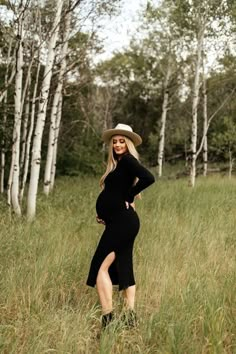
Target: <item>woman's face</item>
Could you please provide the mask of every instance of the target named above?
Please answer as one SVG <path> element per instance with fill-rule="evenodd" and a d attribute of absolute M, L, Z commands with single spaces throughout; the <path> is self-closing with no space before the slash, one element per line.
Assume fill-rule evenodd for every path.
<path fill-rule="evenodd" d="M 112 139 L 113 143 L 113 150 L 116 154 L 116 155 L 120 156 L 128 151 L 128 149 L 125 140 L 124 136 L 118 135 L 115 136 L 114 135 Z"/>

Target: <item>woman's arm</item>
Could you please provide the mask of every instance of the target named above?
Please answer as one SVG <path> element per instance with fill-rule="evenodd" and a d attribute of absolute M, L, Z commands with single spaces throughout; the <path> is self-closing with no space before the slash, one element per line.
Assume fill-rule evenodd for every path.
<path fill-rule="evenodd" d="M 134 175 L 133 176 L 138 178 L 138 182 L 133 186 L 128 191 L 126 200 L 130 203 L 132 203 L 134 199 L 134 197 L 138 194 L 143 190 L 155 182 L 155 179 L 152 173 L 143 166 L 135 157 L 130 154 L 126 154 L 122 159 L 124 166 L 130 174 Z"/>

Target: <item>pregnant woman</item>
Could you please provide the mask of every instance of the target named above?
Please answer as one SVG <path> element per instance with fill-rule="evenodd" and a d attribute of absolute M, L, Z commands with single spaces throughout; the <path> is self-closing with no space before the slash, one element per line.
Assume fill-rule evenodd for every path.
<path fill-rule="evenodd" d="M 135 281 L 134 277 L 132 255 L 135 238 L 139 230 L 139 218 L 134 207 L 134 198 L 144 189 L 154 182 L 154 177 L 138 160 L 138 154 L 135 147 L 142 143 L 142 139 L 138 134 L 134 133 L 131 127 L 125 124 L 119 124 L 113 129 L 106 130 L 103 134 L 103 141 L 109 145 L 107 168 L 105 173 L 100 180 L 100 184 L 103 189 L 98 197 L 96 205 L 97 215 L 97 221 L 105 225 L 105 229 L 103 233 L 91 263 L 90 269 L 87 281 L 87 285 L 94 287 L 96 285 L 97 290 L 102 309 L 102 327 L 104 328 L 113 320 L 112 289 L 112 285 L 119 285 L 119 289 L 123 291 L 127 313 L 124 320 L 127 325 L 132 326 L 136 324 L 136 318 L 134 310 L 135 296 Z"/>

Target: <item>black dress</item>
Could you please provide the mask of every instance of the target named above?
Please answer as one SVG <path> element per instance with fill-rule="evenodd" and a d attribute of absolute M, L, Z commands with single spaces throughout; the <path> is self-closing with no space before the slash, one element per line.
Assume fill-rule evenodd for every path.
<path fill-rule="evenodd" d="M 154 182 L 154 177 L 146 168 L 141 165 L 137 159 L 130 154 L 126 154 L 118 161 L 116 169 L 109 173 L 105 180 L 105 187 L 98 197 L 96 204 L 96 208 L 98 217 L 105 221 L 105 228 L 91 263 L 90 269 L 87 281 L 87 285 L 94 287 L 96 284 L 96 280 L 99 269 L 103 261 L 107 255 L 114 251 L 116 256 L 115 260 L 109 268 L 109 273 L 113 285 L 119 285 L 119 290 L 123 290 L 135 284 L 133 269 L 132 253 L 135 238 L 139 230 L 139 217 L 132 207 L 126 208 L 125 201 L 132 203 L 137 194 Z M 135 177 L 138 177 L 138 182 L 134 185 Z"/>

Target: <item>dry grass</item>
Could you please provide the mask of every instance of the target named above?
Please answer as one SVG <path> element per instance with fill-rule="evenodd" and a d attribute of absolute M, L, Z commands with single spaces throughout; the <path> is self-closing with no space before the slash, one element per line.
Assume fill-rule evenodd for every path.
<path fill-rule="evenodd" d="M 159 182 L 143 193 L 143 200 L 136 203 L 142 226 L 135 245 L 134 259 L 137 284 L 137 310 L 141 324 L 136 330 L 128 331 L 121 328 L 118 322 L 107 332 L 97 338 L 100 328 L 100 311 L 95 290 L 85 286 L 89 264 L 103 227 L 95 222 L 95 200 L 99 192 L 96 179 L 63 179 L 58 182 L 54 195 L 47 200 L 41 195 L 38 204 L 38 216 L 35 222 L 31 224 L 12 218 L 1 203 L 0 268 L 0 353 L 42 353 L 111 354 L 197 353 L 236 353 L 236 181 L 213 177 L 208 179 L 199 179 L 194 190 L 190 189 L 185 180 Z M 120 307 L 120 297 L 116 289 L 114 294 L 117 312 Z"/>

